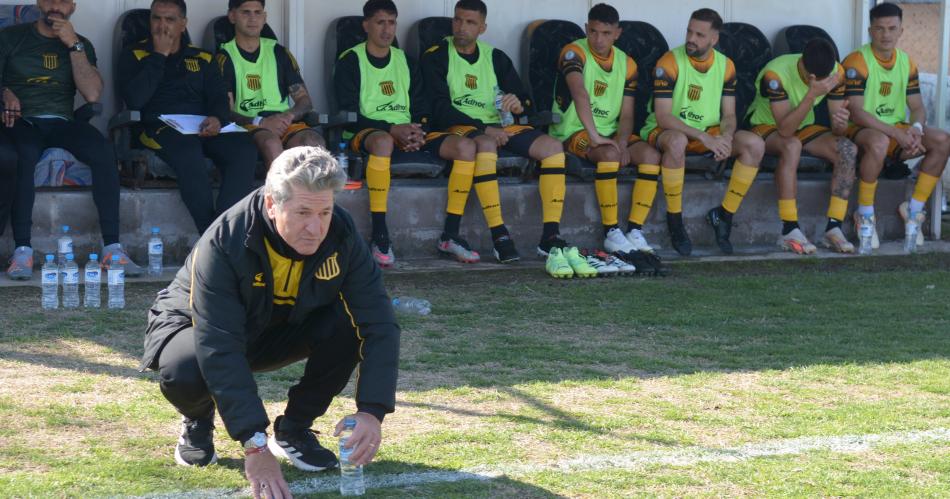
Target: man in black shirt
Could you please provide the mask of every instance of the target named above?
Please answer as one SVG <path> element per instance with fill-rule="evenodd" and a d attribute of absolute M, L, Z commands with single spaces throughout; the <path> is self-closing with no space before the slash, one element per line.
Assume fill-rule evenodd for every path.
<path fill-rule="evenodd" d="M 272 39 L 262 38 L 261 33 L 267 21 L 264 0 L 229 0 L 228 18 L 235 28 L 235 38 L 219 47 L 216 57 L 229 93 L 231 108 L 231 119 L 250 131 L 268 167 L 285 148 L 303 146 L 326 146 L 323 137 L 301 120 L 313 108 L 311 99 L 295 59 L 289 51 Z"/>
<path fill-rule="evenodd" d="M 252 191 L 257 151 L 248 134 L 238 133 L 219 134 L 223 124 L 229 122 L 230 109 L 225 85 L 210 53 L 181 42 L 187 26 L 185 0 L 156 0 L 152 2 L 150 22 L 151 38 L 131 45 L 120 57 L 118 73 L 119 90 L 128 108 L 142 112 L 142 126 L 138 139 L 142 145 L 152 150 L 175 170 L 183 200 L 200 232 L 204 232 L 216 216 Z M 185 114 L 207 116 L 198 135 L 184 135 L 158 120 L 161 114 Z M 208 173 L 203 166 L 206 154 L 223 173 L 216 208 L 212 198 L 212 186 Z"/>
<path fill-rule="evenodd" d="M 119 243 L 119 190 L 118 171 L 112 144 L 90 124 L 74 121 L 73 106 L 77 89 L 87 102 L 97 102 L 101 95 L 103 82 L 96 68 L 96 54 L 90 41 L 77 34 L 69 20 L 77 7 L 72 0 L 37 0 L 43 17 L 34 23 L 12 26 L 0 32 L 0 71 L 2 75 L 3 121 L 5 133 L 15 143 L 18 156 L 16 182 L 12 196 L 12 225 L 16 249 L 6 273 L 12 279 L 31 279 L 33 263 L 33 251 L 31 245 L 32 212 L 35 198 L 33 181 L 35 167 L 45 149 L 55 147 L 65 149 L 91 168 L 93 180 L 93 198 L 97 207 L 104 246 L 103 261 L 106 268 L 113 254 L 119 255 L 128 276 L 141 275 L 141 269 L 131 261 Z"/>

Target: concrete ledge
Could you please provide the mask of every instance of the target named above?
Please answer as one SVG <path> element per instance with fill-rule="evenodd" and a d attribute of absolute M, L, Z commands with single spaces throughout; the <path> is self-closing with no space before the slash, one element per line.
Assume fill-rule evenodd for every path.
<path fill-rule="evenodd" d="M 150 226 L 160 227 L 166 247 L 166 265 L 180 264 L 199 235 L 176 190 L 122 190 L 121 194 L 121 240 L 136 261 L 144 263 Z M 443 228 L 447 180 L 397 180 L 390 193 L 389 226 L 398 260 L 428 258 L 435 255 L 436 241 Z M 101 248 L 97 217 L 90 190 L 68 189 L 38 192 L 34 209 L 33 246 L 40 253 L 54 251 L 59 225 L 71 225 L 79 261 L 85 261 L 85 255 Z M 763 173 L 754 184 L 735 219 L 732 241 L 739 252 L 745 247 L 766 247 L 774 245 L 780 229 L 773 177 Z M 536 181 L 524 183 L 513 179 L 502 179 L 501 190 L 504 217 L 523 256 L 532 256 L 541 231 L 541 208 Z M 600 217 L 593 184 L 569 180 L 562 223 L 562 234 L 572 245 L 594 247 L 603 244 Z M 704 221 L 705 211 L 721 202 L 728 181 L 709 181 L 697 176 L 687 176 L 684 194 L 684 217 L 697 251 L 712 250 L 714 238 Z M 828 177 L 802 174 L 799 183 L 799 213 L 802 226 L 808 236 L 817 239 L 823 229 L 830 191 Z M 913 185 L 909 180 L 881 180 L 877 192 L 878 231 L 883 241 L 903 238 L 903 226 L 896 209 L 908 197 Z M 473 189 L 462 225 L 462 234 L 486 258 L 490 258 L 492 244 Z M 338 198 L 339 203 L 351 211 L 361 230 L 368 237 L 370 229 L 367 190 L 343 192 Z M 645 229 L 647 239 L 663 248 L 669 248 L 665 219 L 665 203 L 661 188 Z M 620 219 L 623 224 L 630 208 L 631 182 L 620 182 Z M 0 239 L 0 255 L 9 256 L 14 248 L 9 227 Z M 853 238 L 853 228 L 847 222 L 844 232 Z M 856 191 L 849 207 L 855 208 Z"/>

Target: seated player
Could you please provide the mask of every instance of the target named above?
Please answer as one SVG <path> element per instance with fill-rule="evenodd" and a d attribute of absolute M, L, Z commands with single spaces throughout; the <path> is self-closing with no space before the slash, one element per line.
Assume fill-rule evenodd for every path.
<path fill-rule="evenodd" d="M 708 211 L 705 219 L 714 229 L 717 243 L 723 253 L 730 254 L 734 251 L 729 240 L 733 217 L 757 175 L 759 165 L 764 153 L 764 143 L 760 137 L 748 131 L 738 131 L 735 110 L 736 71 L 732 60 L 713 48 L 718 42 L 723 19 L 712 9 L 700 9 L 692 13 L 688 26 L 685 45 L 673 49 L 662 56 L 656 66 L 652 110 L 641 132 L 641 137 L 662 152 L 662 176 L 667 205 L 667 222 L 673 247 L 683 256 L 691 254 L 692 245 L 682 219 L 682 197 L 686 155 L 712 153 L 715 161 L 723 161 L 731 157 L 736 158 L 728 188 L 721 205 Z M 645 165 L 641 170 L 633 192 L 633 205 L 629 231 L 640 231 L 655 198 L 657 168 Z"/>
<path fill-rule="evenodd" d="M 249 129 L 268 167 L 284 149 L 302 146 L 325 146 L 324 138 L 302 121 L 305 114 L 313 110 L 311 98 L 299 71 L 296 60 L 288 50 L 272 39 L 260 36 L 267 19 L 264 0 L 229 0 L 228 18 L 235 28 L 235 38 L 221 46 L 217 55 L 217 60 L 227 87 L 231 104 L 231 120 Z"/>
<path fill-rule="evenodd" d="M 920 93 L 917 65 L 904 52 L 896 47 L 903 30 L 901 8 L 892 3 L 882 3 L 870 10 L 870 42 L 848 56 L 843 63 L 846 74 L 846 93 L 852 120 L 848 135 L 856 144 L 861 152 L 858 208 L 854 215 L 856 231 L 859 235 L 862 223 L 871 227 L 873 249 L 879 246 L 875 225 L 874 201 L 878 178 L 886 157 L 901 161 L 922 156 L 916 185 L 911 200 L 900 205 L 899 212 L 907 225 L 905 247 L 911 251 L 924 240 L 920 228 L 925 220 L 924 206 L 940 179 L 950 154 L 950 134 L 937 128 L 926 126 L 926 111 Z"/>
<path fill-rule="evenodd" d="M 845 136 L 850 116 L 847 103 L 844 99 L 844 70 L 835 60 L 835 50 L 825 39 L 813 39 L 806 44 L 802 54 L 790 54 L 779 56 L 768 63 L 759 74 L 756 80 L 757 93 L 747 115 L 751 130 L 765 139 L 766 153 L 779 156 L 779 162 L 775 175 L 778 197 L 779 214 L 783 223 L 782 234 L 777 243 L 784 249 L 799 254 L 814 254 L 817 248 L 809 241 L 798 224 L 797 199 L 797 170 L 802 150 L 833 163 L 833 175 L 831 183 L 831 198 L 827 214 L 828 220 L 821 242 L 825 246 L 840 253 L 854 253 L 854 247 L 844 236 L 840 227 L 845 216 L 855 174 L 856 146 Z M 815 124 L 814 108 L 827 97 L 832 129 Z"/>

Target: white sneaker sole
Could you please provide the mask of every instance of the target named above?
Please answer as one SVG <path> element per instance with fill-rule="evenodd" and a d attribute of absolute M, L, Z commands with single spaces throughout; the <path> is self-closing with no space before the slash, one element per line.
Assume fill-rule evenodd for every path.
<path fill-rule="evenodd" d="M 277 442 L 274 436 L 270 436 L 268 440 L 268 448 L 273 455 L 288 460 L 294 467 L 303 471 L 314 472 L 324 471 L 329 468 L 323 467 L 319 467 L 311 465 L 301 460 L 296 456 L 288 452 L 279 444 Z"/>
<path fill-rule="evenodd" d="M 176 445 L 174 458 L 177 464 L 183 466 L 190 467 L 194 467 L 198 465 L 191 464 L 184 460 L 180 453 L 180 448 Z M 218 459 L 216 452 L 212 457 L 212 458 L 208 465 L 215 464 Z"/>

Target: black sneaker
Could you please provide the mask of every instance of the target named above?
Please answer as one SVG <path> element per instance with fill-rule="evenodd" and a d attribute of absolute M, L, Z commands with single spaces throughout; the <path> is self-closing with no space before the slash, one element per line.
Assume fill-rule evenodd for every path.
<path fill-rule="evenodd" d="M 672 245 L 677 252 L 683 256 L 690 256 L 692 251 L 692 246 L 691 241 L 684 225 L 681 213 L 673 214 L 667 213 L 667 222 Z"/>
<path fill-rule="evenodd" d="M 184 466 L 194 466 L 201 467 L 214 464 L 217 460 L 213 442 L 213 432 L 214 426 L 213 416 L 209 418 L 192 420 L 182 417 L 182 432 L 175 450 L 175 460 L 177 464 Z"/>
<path fill-rule="evenodd" d="M 716 242 L 720 249 L 725 254 L 733 254 L 733 246 L 729 240 L 731 232 L 731 224 L 721 217 L 720 207 L 716 207 L 708 211 L 706 215 L 706 221 L 714 230 Z"/>
<path fill-rule="evenodd" d="M 499 263 L 511 263 L 520 260 L 520 256 L 516 249 L 513 241 L 507 234 L 494 240 L 493 245 L 494 247 L 493 252 L 496 259 Z"/>
<path fill-rule="evenodd" d="M 308 429 L 293 431 L 283 431 L 279 429 L 283 416 L 278 416 L 274 422 L 274 435 L 269 438 L 268 447 L 272 454 L 287 459 L 297 468 L 304 471 L 321 471 L 336 468 L 339 463 L 334 453 L 320 445 L 316 437 L 318 432 Z"/>
<path fill-rule="evenodd" d="M 653 252 L 641 251 L 633 251 L 624 253 L 615 253 L 616 256 L 636 267 L 635 275 L 657 277 L 666 277 L 671 273 L 671 269 L 663 263 L 659 256 Z"/>
<path fill-rule="evenodd" d="M 559 235 L 555 235 L 541 240 L 537 248 L 537 253 L 539 257 L 546 259 L 551 249 L 555 248 L 564 249 L 569 245 L 565 240 L 561 239 Z"/>

